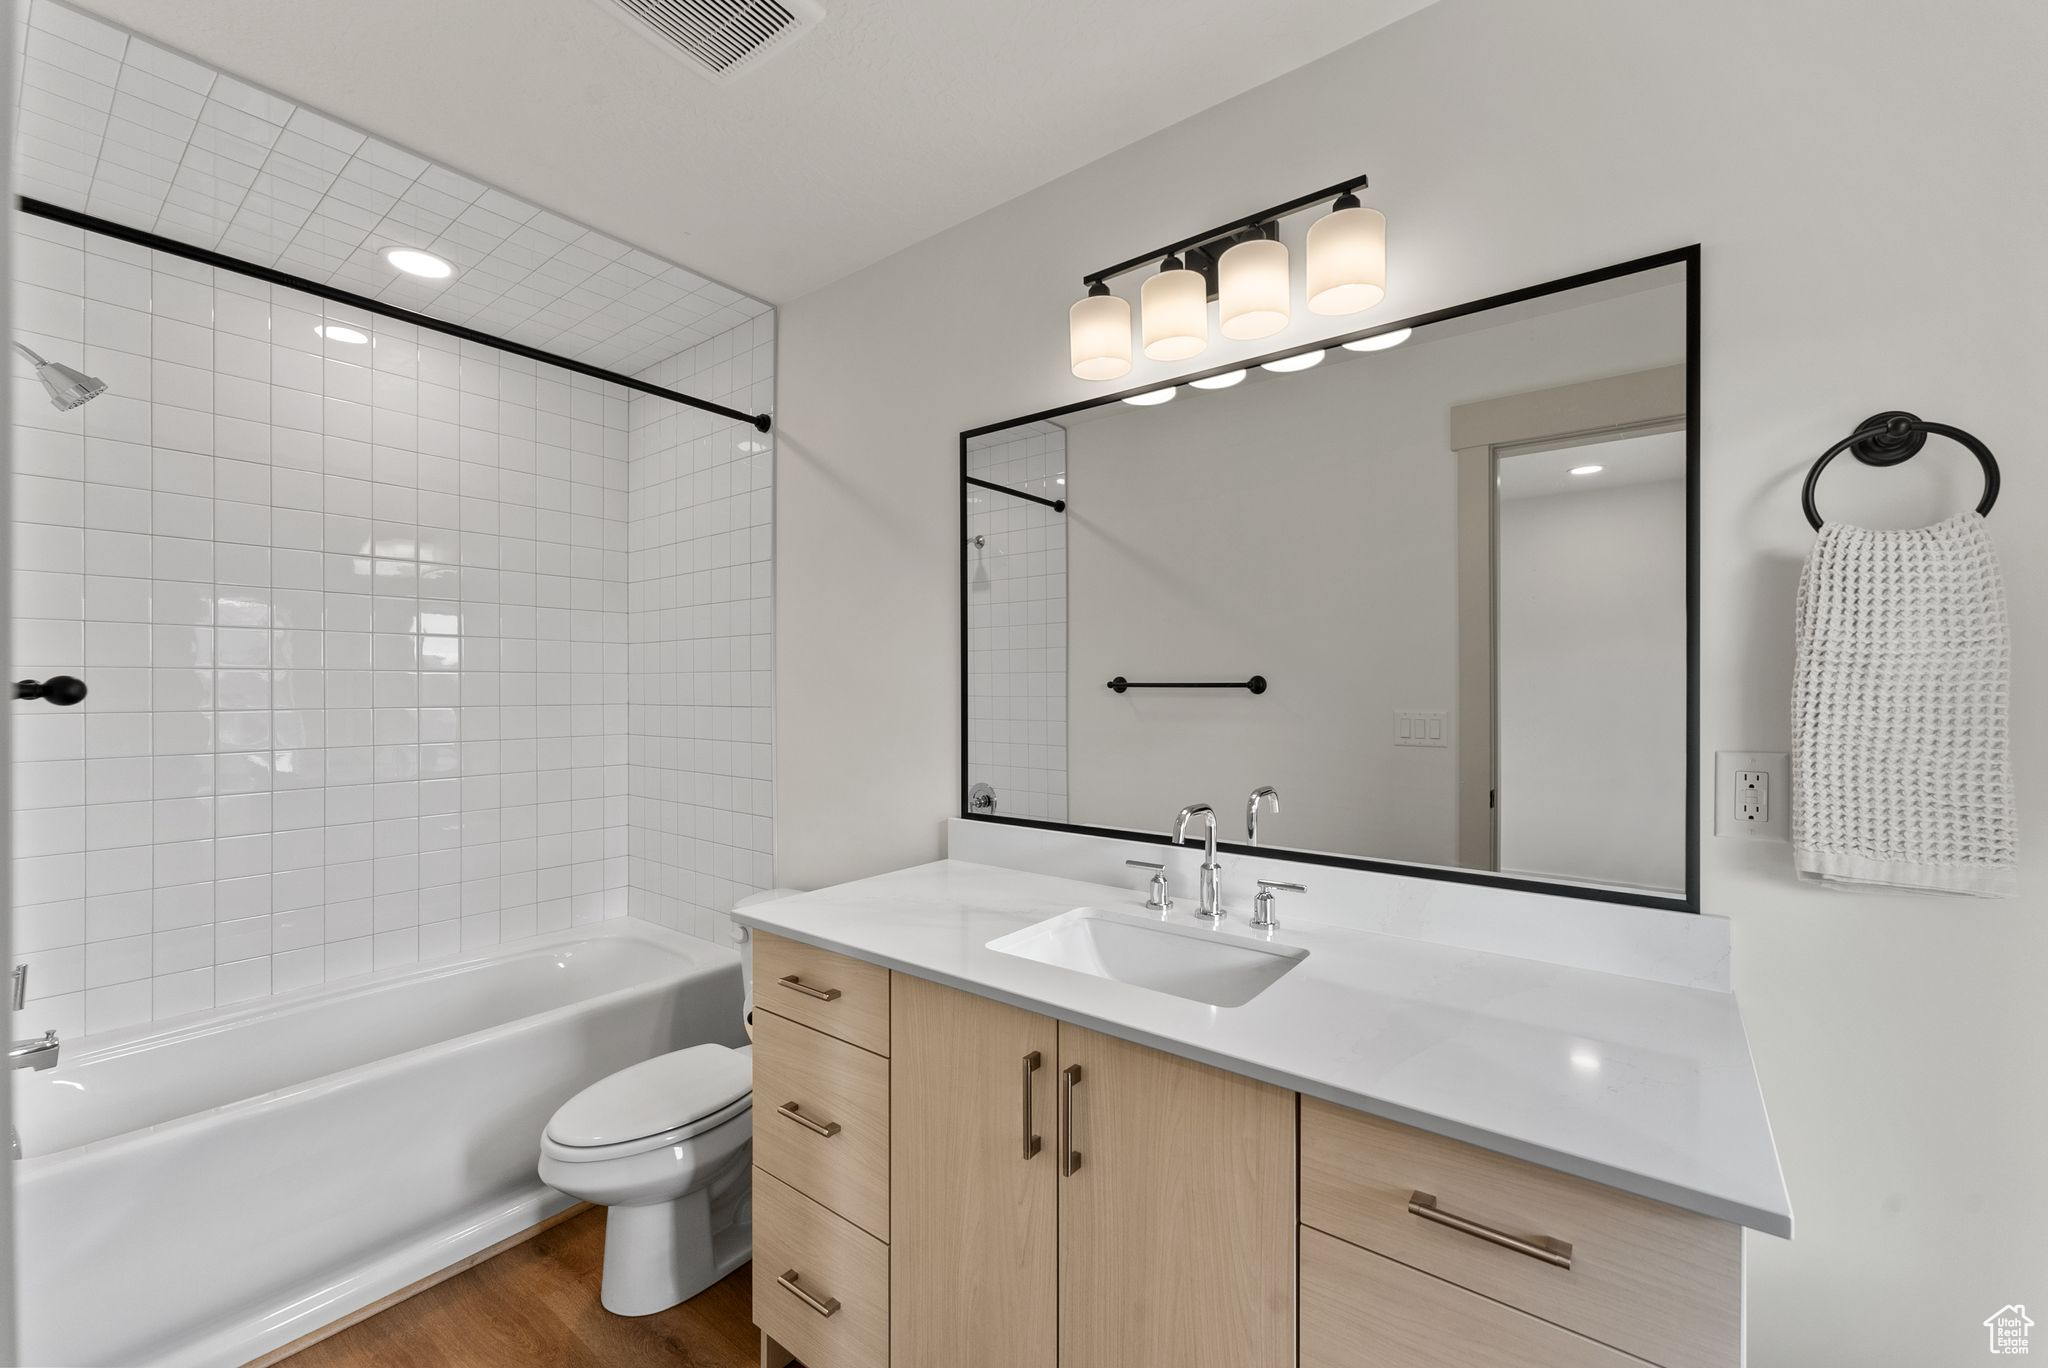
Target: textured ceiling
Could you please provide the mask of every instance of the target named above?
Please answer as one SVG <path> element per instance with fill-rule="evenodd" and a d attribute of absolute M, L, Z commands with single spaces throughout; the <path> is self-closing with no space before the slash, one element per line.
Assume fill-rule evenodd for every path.
<path fill-rule="evenodd" d="M 827 0 L 819 26 L 731 82 L 717 85 L 625 23 L 616 0 L 77 0 L 85 8 L 517 195 L 770 302 L 783 303 L 1371 33 L 1425 6 L 1429 0 Z"/>
<path fill-rule="evenodd" d="M 766 311 L 767 306 L 565 218 L 51 0 L 18 6 L 18 192 L 327 284 L 615 371 L 633 374 Z M 457 266 L 454 279 L 435 283 L 396 272 L 381 257 L 384 247 L 425 247 Z"/>

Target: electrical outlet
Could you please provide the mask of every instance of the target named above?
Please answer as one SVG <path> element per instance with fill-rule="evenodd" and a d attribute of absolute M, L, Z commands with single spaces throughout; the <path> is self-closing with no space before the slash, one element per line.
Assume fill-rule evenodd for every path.
<path fill-rule="evenodd" d="M 1762 770 L 1737 770 L 1736 775 L 1736 788 L 1734 802 L 1734 815 L 1737 823 L 1752 826 L 1768 822 L 1770 811 L 1769 772 Z"/>
<path fill-rule="evenodd" d="M 1722 752 L 1716 754 L 1716 800 L 1714 830 L 1720 836 L 1779 841 L 1789 840 L 1789 757 L 1786 753 Z"/>

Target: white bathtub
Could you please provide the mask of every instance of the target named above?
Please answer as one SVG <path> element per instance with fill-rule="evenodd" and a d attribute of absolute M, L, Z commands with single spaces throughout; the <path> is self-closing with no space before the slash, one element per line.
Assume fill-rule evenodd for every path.
<path fill-rule="evenodd" d="M 94 1040 L 49 1072 L 16 1074 L 16 1119 L 25 1157 L 15 1163 L 20 1353 L 23 1364 L 206 1368 L 241 1364 L 516 1233 L 571 1204 L 536 1179 L 538 1140 L 552 1110 L 591 1081 L 645 1058 L 706 1040 L 742 1045 L 740 961 L 733 951 L 637 921 L 618 919 L 516 943 L 482 956 L 269 999 L 252 1007 Z"/>

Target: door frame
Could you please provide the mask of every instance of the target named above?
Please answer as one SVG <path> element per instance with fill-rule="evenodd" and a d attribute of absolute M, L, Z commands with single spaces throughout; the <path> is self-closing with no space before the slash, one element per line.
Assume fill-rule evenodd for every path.
<path fill-rule="evenodd" d="M 1449 415 L 1449 440 L 1456 469 L 1456 583 L 1458 632 L 1454 732 L 1457 737 L 1455 858 L 1462 867 L 1499 871 L 1497 627 L 1498 465 L 1503 449 L 1599 442 L 1659 432 L 1690 430 L 1689 366 L 1682 363 L 1454 406 Z M 1693 865 L 1688 831 L 1688 880 Z"/>

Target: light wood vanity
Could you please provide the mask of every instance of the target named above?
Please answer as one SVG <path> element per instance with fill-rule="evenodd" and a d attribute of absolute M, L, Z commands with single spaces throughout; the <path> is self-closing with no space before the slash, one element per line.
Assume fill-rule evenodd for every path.
<path fill-rule="evenodd" d="M 1547 1368 L 1733 1368 L 1741 1362 L 1742 1244 L 1738 1227 L 848 957 L 756 932 L 754 1309 L 765 1368 L 799 1360 L 809 1368 L 1463 1368 L 1511 1364 Z"/>

